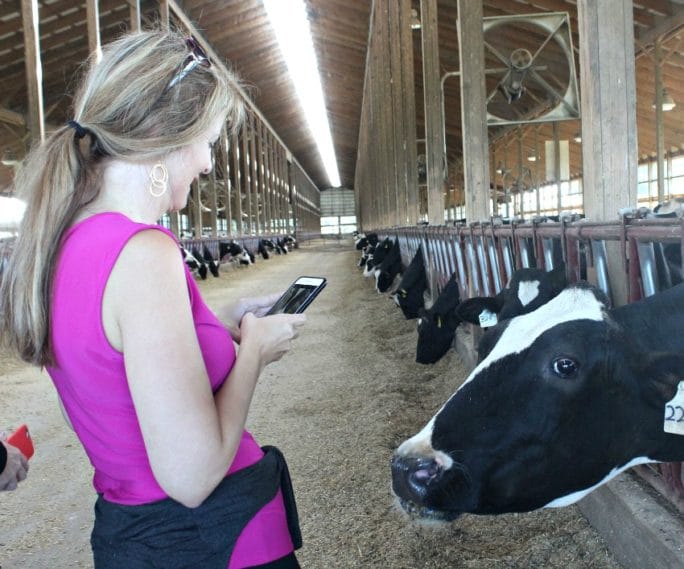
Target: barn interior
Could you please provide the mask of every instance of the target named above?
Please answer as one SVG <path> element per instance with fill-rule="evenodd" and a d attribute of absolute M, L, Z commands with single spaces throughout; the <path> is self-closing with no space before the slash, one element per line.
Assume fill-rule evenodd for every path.
<path fill-rule="evenodd" d="M 11 181 L 29 149 L 73 118 L 72 95 L 85 59 L 123 32 L 166 25 L 195 36 L 215 65 L 225 65 L 239 74 L 250 114 L 239 136 L 223 138 L 216 149 L 214 174 L 194 184 L 187 208 L 160 220 L 180 237 L 249 239 L 293 233 L 301 240 L 330 232 L 341 235 L 352 229 L 381 231 L 427 224 L 433 227 L 468 227 L 472 223 L 490 222 L 494 216 L 523 221 L 570 211 L 596 222 L 613 222 L 623 208 L 649 207 L 684 195 L 684 0 L 482 0 L 304 0 L 321 82 L 339 182 L 326 170 L 263 0 L 1 0 L 0 17 L 0 197 L 18 198 Z M 587 515 L 609 529 L 615 519 L 605 519 L 605 503 L 587 506 Z M 674 511 L 684 503 L 681 469 L 678 465 Z M 4 218 L 0 210 L 0 232 L 17 233 L 17 220 Z M 0 261 L 11 245 L 0 238 Z M 351 211 L 338 205 L 351 195 Z M 680 241 L 683 229 L 678 224 L 672 238 Z M 629 504 L 622 515 L 638 518 Z M 671 523 L 682 524 L 681 511 Z"/>

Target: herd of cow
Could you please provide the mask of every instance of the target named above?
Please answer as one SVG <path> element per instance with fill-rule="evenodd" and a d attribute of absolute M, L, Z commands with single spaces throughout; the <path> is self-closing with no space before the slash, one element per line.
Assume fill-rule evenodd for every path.
<path fill-rule="evenodd" d="M 238 243 L 234 240 L 218 242 L 218 255 L 214 255 L 206 244 L 202 245 L 201 252 L 198 245 L 192 245 L 189 250 L 182 245 L 181 250 L 185 263 L 191 272 L 199 276 L 202 280 L 206 279 L 210 272 L 214 277 L 219 277 L 219 266 L 223 263 L 231 263 L 240 266 L 248 266 L 255 263 L 256 258 L 254 253 L 245 246 Z M 257 253 L 266 261 L 273 254 L 287 254 L 289 250 L 296 246 L 296 239 L 289 235 L 273 239 L 259 239 L 257 246 Z"/>
<path fill-rule="evenodd" d="M 417 517 L 451 521 L 463 513 L 496 514 L 570 505 L 628 468 L 646 462 L 684 462 L 684 380 L 684 284 L 678 284 L 633 304 L 613 308 L 603 291 L 585 282 L 567 285 L 564 265 L 548 272 L 538 269 L 516 270 L 506 287 L 495 297 L 459 299 L 459 286 L 453 276 L 429 310 L 423 302 L 427 281 L 421 248 L 402 275 L 398 241 L 370 235 L 357 235 L 357 248 L 363 251 L 364 275 L 375 275 L 377 291 L 390 292 L 406 317 L 418 319 L 417 362 L 435 363 L 453 344 L 455 330 L 463 321 L 486 328 L 477 347 L 479 361 L 467 378 L 454 378 L 460 385 L 420 432 L 399 445 L 391 461 L 392 488 L 404 510 Z M 390 291 L 396 277 L 399 283 Z"/>

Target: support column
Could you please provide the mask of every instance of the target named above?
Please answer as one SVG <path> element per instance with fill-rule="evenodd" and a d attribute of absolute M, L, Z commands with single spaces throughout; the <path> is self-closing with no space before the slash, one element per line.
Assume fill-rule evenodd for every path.
<path fill-rule="evenodd" d="M 128 0 L 130 8 L 131 32 L 139 32 L 141 29 L 141 21 L 140 0 Z"/>
<path fill-rule="evenodd" d="M 87 24 L 88 42 L 89 54 L 95 53 L 96 61 L 100 62 L 101 56 L 100 31 L 99 24 L 99 13 L 98 0 L 87 0 L 86 3 Z"/>
<path fill-rule="evenodd" d="M 423 76 L 427 177 L 427 198 L 428 220 L 431 225 L 444 225 L 445 149 L 445 144 L 443 136 L 443 118 L 441 112 L 439 49 L 437 8 L 437 0 L 421 0 L 420 4 L 421 14 L 421 30 L 423 61 Z M 459 0 L 459 15 L 461 12 L 461 4 L 466 4 L 463 0 Z M 479 4 L 482 11 L 480 3 L 470 0 L 467 4 Z"/>
<path fill-rule="evenodd" d="M 578 0 L 578 13 L 580 52 L 580 83 L 582 115 L 582 147 L 584 202 L 585 215 L 592 221 L 608 221 L 618 219 L 618 209 L 637 205 L 637 145 L 633 5 L 631 0 Z"/>
<path fill-rule="evenodd" d="M 42 83 L 42 65 L 40 56 L 39 33 L 39 10 L 37 0 L 23 0 L 21 5 L 23 25 L 26 75 L 28 99 L 28 129 L 31 135 L 32 142 L 42 142 L 45 138 Z"/>
<path fill-rule="evenodd" d="M 487 219 L 490 215 L 489 199 L 490 191 L 488 137 L 486 114 L 486 97 L 483 16 L 482 1 L 458 0 L 458 29 L 460 68 L 462 129 L 466 217 L 469 222 Z"/>

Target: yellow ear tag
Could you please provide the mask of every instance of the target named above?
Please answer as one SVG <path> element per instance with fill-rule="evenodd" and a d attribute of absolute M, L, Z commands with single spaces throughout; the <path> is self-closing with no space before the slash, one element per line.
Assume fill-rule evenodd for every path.
<path fill-rule="evenodd" d="M 440 316 L 437 316 L 437 322 L 438 328 L 441 328 L 442 326 L 442 320 Z"/>
<path fill-rule="evenodd" d="M 679 435 L 684 435 L 684 381 L 679 382 L 677 392 L 672 400 L 666 403 L 664 421 L 664 432 Z"/>

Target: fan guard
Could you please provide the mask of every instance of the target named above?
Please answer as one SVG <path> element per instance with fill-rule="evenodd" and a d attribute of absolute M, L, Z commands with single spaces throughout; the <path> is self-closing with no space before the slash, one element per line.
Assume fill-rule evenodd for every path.
<path fill-rule="evenodd" d="M 487 125 L 522 124 L 575 119 L 580 117 L 579 93 L 568 12 L 535 14 L 483 18 L 485 54 L 487 102 Z"/>

